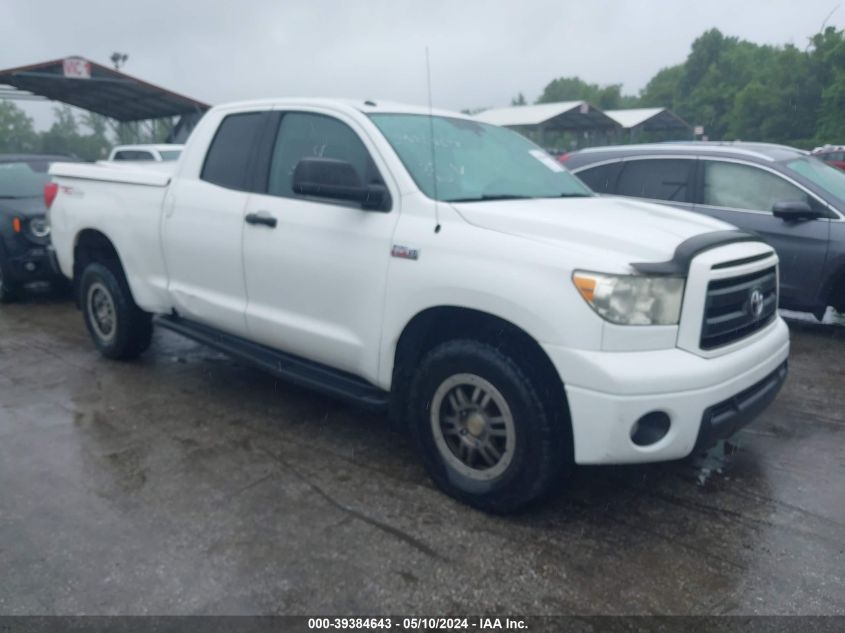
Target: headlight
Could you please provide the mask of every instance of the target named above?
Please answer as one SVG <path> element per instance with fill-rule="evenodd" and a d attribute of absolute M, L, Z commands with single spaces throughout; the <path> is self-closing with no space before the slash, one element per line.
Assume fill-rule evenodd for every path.
<path fill-rule="evenodd" d="M 623 325 L 673 325 L 679 322 L 680 314 L 685 282 L 684 278 L 658 276 L 612 275 L 581 271 L 576 271 L 571 278 L 581 295 L 587 302 L 601 317 L 610 322 Z"/>
<path fill-rule="evenodd" d="M 43 239 L 50 235 L 50 226 L 48 222 L 45 218 L 36 218 L 29 221 L 29 230 L 33 236 L 39 239 Z"/>

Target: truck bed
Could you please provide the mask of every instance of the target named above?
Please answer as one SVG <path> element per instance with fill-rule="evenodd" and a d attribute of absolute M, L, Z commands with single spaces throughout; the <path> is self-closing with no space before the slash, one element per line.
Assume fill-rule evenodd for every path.
<path fill-rule="evenodd" d="M 137 163 L 126 165 L 99 162 L 94 164 L 86 163 L 54 163 L 50 169 L 50 174 L 56 177 L 60 177 L 160 187 L 166 187 L 169 183 L 177 163 L 160 163 L 148 166 L 142 166 Z"/>
<path fill-rule="evenodd" d="M 160 244 L 160 228 L 163 206 L 175 165 L 167 165 L 167 171 L 134 165 L 120 166 L 77 163 L 54 163 L 50 169 L 53 181 L 59 185 L 59 190 L 49 214 L 56 257 L 62 273 L 70 279 L 73 275 L 74 248 L 82 235 L 105 234 L 118 254 L 137 304 L 148 311 L 156 311 L 167 307 L 167 276 Z"/>

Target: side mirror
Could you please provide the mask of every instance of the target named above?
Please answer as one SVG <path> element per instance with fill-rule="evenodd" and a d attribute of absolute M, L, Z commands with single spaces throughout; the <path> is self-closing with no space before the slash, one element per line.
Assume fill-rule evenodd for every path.
<path fill-rule="evenodd" d="M 775 203 L 772 208 L 772 212 L 774 216 L 788 222 L 792 222 L 804 220 L 808 220 L 826 217 L 822 211 L 812 209 L 808 203 L 804 201 L 781 201 Z"/>
<path fill-rule="evenodd" d="M 376 184 L 364 185 L 350 162 L 336 159 L 313 157 L 300 160 L 294 170 L 292 182 L 293 191 L 298 194 L 350 201 L 360 203 L 364 209 L 379 210 L 386 210 L 388 195 L 386 187 Z"/>

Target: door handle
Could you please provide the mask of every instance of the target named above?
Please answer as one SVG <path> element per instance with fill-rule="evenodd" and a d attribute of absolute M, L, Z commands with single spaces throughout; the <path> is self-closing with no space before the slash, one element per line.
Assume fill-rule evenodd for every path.
<path fill-rule="evenodd" d="M 248 213 L 245 217 L 246 223 L 253 225 L 264 225 L 274 229 L 277 225 L 277 219 L 266 212 L 263 211 L 255 213 Z"/>

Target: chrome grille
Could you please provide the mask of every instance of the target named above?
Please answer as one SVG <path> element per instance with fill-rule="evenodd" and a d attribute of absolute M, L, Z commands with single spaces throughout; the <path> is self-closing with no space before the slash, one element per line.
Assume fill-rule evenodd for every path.
<path fill-rule="evenodd" d="M 745 275 L 711 281 L 708 286 L 705 305 L 705 311 L 701 334 L 700 347 L 706 350 L 724 346 L 751 334 L 767 325 L 775 318 L 778 298 L 777 287 L 777 267 L 772 267 Z"/>

